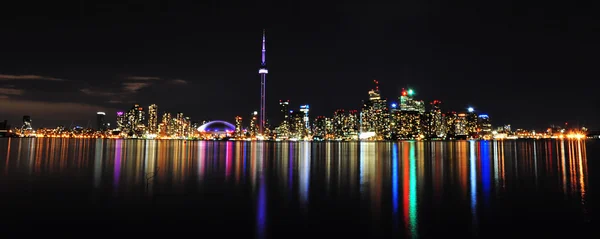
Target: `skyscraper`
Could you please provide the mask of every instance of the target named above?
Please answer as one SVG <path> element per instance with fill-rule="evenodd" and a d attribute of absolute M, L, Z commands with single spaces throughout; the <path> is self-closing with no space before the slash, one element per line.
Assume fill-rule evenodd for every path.
<path fill-rule="evenodd" d="M 280 100 L 279 103 L 280 107 L 281 125 L 289 123 L 290 114 L 289 109 L 289 100 L 283 101 L 284 100 Z"/>
<path fill-rule="evenodd" d="M 387 99 L 381 97 L 378 85 L 378 81 L 374 80 L 375 85 L 376 87 L 368 92 L 369 94 L 369 100 L 363 102 L 363 106 L 361 111 L 360 122 L 360 131 L 363 136 L 369 135 L 368 137 L 376 136 L 376 138 L 381 139 L 385 138 L 389 135 L 388 116 L 389 111 L 387 107 Z"/>
<path fill-rule="evenodd" d="M 304 115 L 303 118 L 305 125 L 306 128 L 309 129 L 310 129 L 309 114 L 309 105 L 301 105 L 300 108 L 300 113 L 301 111 Z"/>
<path fill-rule="evenodd" d="M 105 113 L 106 112 L 97 112 L 96 119 L 97 117 L 97 125 L 96 129 L 99 131 L 104 131 L 106 130 Z"/>
<path fill-rule="evenodd" d="M 262 41 L 262 53 L 261 66 L 259 70 L 259 73 L 261 77 L 261 94 L 260 111 L 258 119 L 258 132 L 259 134 L 263 134 L 266 119 L 266 115 L 265 111 L 266 103 L 265 99 L 266 95 L 266 76 L 268 72 L 266 65 L 266 58 L 265 60 L 266 52 L 266 45 L 265 30 L 263 30 Z"/>
<path fill-rule="evenodd" d="M 157 134 L 157 126 L 158 122 L 157 113 L 157 105 L 155 104 L 153 104 L 149 106 L 148 111 L 148 129 L 150 134 Z"/>

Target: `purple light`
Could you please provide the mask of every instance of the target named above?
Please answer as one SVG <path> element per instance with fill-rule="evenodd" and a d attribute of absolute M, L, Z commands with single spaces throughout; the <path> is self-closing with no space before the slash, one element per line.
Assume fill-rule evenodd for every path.
<path fill-rule="evenodd" d="M 121 111 L 119 112 L 117 112 L 117 116 L 121 116 L 125 113 Z"/>

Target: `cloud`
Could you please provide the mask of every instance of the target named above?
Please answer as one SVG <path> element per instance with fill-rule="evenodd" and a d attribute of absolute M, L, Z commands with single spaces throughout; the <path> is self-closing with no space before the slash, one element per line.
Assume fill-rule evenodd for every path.
<path fill-rule="evenodd" d="M 0 94 L 7 95 L 21 95 L 25 92 L 24 91 L 20 89 L 8 88 L 0 88 Z"/>
<path fill-rule="evenodd" d="M 187 84 L 188 82 L 184 80 L 180 79 L 176 79 L 169 81 L 169 83 L 176 84 Z"/>
<path fill-rule="evenodd" d="M 0 74 L 0 80 L 37 80 L 56 81 L 66 81 L 63 79 L 56 78 L 52 77 L 49 77 L 37 75 L 14 75 Z"/>
<path fill-rule="evenodd" d="M 115 104 L 121 104 L 124 102 L 120 100 L 109 100 L 108 103 Z"/>
<path fill-rule="evenodd" d="M 86 88 L 82 89 L 80 89 L 81 92 L 87 95 L 96 96 L 113 96 L 116 94 L 113 92 L 101 91 L 97 90 L 93 90 Z"/>
<path fill-rule="evenodd" d="M 126 78 L 126 79 L 131 80 L 147 81 L 150 80 L 160 80 L 160 78 L 158 77 L 139 76 L 131 76 Z"/>
<path fill-rule="evenodd" d="M 0 99 L 8 99 L 9 97 L 10 96 L 4 95 L 0 95 Z"/>
<path fill-rule="evenodd" d="M 30 115 L 39 118 L 43 118 L 46 116 L 53 118 L 59 118 L 63 120 L 67 120 L 74 116 L 81 117 L 87 117 L 92 115 L 98 111 L 104 111 L 115 110 L 105 107 L 88 104 L 76 103 L 58 102 L 38 101 L 20 100 L 8 99 L 0 101 L 0 113 L 9 115 Z"/>
<path fill-rule="evenodd" d="M 132 92 L 136 92 L 141 89 L 150 85 L 150 83 L 136 82 L 127 82 L 123 83 L 124 90 L 127 91 Z"/>

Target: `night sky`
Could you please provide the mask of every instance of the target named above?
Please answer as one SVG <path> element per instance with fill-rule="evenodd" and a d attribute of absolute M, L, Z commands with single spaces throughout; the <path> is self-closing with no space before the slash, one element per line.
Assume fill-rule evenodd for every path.
<path fill-rule="evenodd" d="M 278 101 L 290 99 L 292 110 L 309 103 L 312 115 L 331 115 L 336 108 L 358 109 L 377 79 L 384 97 L 396 102 L 402 87 L 411 87 L 416 93 L 416 98 L 429 102 L 435 99 L 442 100 L 442 111 L 461 111 L 472 105 L 479 112 L 489 114 L 494 125 L 512 124 L 514 128 L 546 128 L 549 124 L 569 122 L 596 129 L 600 127 L 598 86 L 599 24 L 592 5 L 577 5 L 568 1 L 552 6 L 553 2 L 489 1 L 430 3 L 423 1 L 408 1 L 395 5 L 329 5 L 325 2 L 283 1 L 249 2 L 243 5 L 232 5 L 218 1 L 134 1 L 118 4 L 84 1 L 70 3 L 15 1 L 18 5 L 2 3 L 0 17 L 0 120 L 6 119 L 14 126 L 19 126 L 23 114 L 32 115 L 33 127 L 51 127 L 62 124 L 94 125 L 96 111 L 106 111 L 112 123 L 116 111 L 129 109 L 133 103 L 159 105 L 159 112 L 183 112 L 194 120 L 217 119 L 232 121 L 235 115 L 246 117 L 260 106 L 260 42 L 263 27 L 267 33 L 267 113 L 272 121 L 277 122 Z"/>

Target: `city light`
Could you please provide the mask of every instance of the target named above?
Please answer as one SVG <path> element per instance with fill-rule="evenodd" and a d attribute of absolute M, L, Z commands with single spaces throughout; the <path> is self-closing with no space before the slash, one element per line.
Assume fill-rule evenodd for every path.
<path fill-rule="evenodd" d="M 474 108 L 473 107 L 469 107 L 468 110 L 469 114 L 470 113 L 474 112 Z"/>
<path fill-rule="evenodd" d="M 411 89 L 408 90 L 408 95 L 411 96 L 414 94 L 414 91 Z"/>

